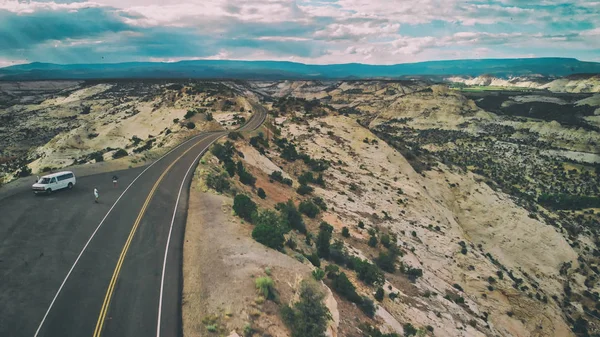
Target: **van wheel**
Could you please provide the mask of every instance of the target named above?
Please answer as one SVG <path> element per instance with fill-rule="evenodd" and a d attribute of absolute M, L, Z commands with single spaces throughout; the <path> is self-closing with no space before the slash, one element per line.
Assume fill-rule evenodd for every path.
<path fill-rule="evenodd" d="M 69 190 L 73 188 L 73 184 L 71 183 L 69 183 L 67 187 Z"/>
<path fill-rule="evenodd" d="M 51 190 L 50 188 L 46 190 L 47 194 L 51 194 L 52 192 L 52 188 Z"/>

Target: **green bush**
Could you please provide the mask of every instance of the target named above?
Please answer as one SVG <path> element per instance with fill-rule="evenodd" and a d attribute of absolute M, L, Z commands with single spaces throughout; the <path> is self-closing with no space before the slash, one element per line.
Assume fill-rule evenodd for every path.
<path fill-rule="evenodd" d="M 318 268 L 314 270 L 313 269 L 312 274 L 313 278 L 318 281 L 322 280 L 325 276 L 325 271 L 319 268 Z"/>
<path fill-rule="evenodd" d="M 376 247 L 378 242 L 378 241 L 375 235 L 371 236 L 370 237 L 368 241 L 368 245 L 372 247 Z"/>
<path fill-rule="evenodd" d="M 282 220 L 280 216 L 269 210 L 258 213 L 256 211 L 252 217 L 252 222 L 256 225 L 252 232 L 252 236 L 257 242 L 274 249 L 281 250 L 285 241 L 284 235 L 284 230 L 281 225 Z"/>
<path fill-rule="evenodd" d="M 273 171 L 269 176 L 272 180 L 280 182 L 284 181 L 282 180 L 284 179 L 281 171 Z"/>
<path fill-rule="evenodd" d="M 400 265 L 400 271 L 406 275 L 407 275 L 410 280 L 414 282 L 418 278 L 423 276 L 423 274 L 422 269 L 417 268 L 413 268 L 410 266 L 405 266 L 402 262 Z"/>
<path fill-rule="evenodd" d="M 329 258 L 330 252 L 330 241 L 332 236 L 333 228 L 332 226 L 325 222 L 320 223 L 320 230 L 317 239 L 317 243 L 316 241 L 318 255 L 322 258 L 326 259 Z"/>
<path fill-rule="evenodd" d="M 228 134 L 228 138 L 234 140 L 241 139 L 245 138 L 238 132 L 234 131 L 229 133 Z"/>
<path fill-rule="evenodd" d="M 376 312 L 376 307 L 374 303 L 370 298 L 363 296 L 358 304 L 359 308 L 369 317 L 373 318 Z"/>
<path fill-rule="evenodd" d="M 418 331 L 417 330 L 411 323 L 407 323 L 403 325 L 404 335 L 407 337 L 416 335 Z"/>
<path fill-rule="evenodd" d="M 365 227 L 365 225 L 363 221 L 362 220 L 358 222 L 358 226 L 359 228 L 364 229 Z"/>
<path fill-rule="evenodd" d="M 390 235 L 386 234 L 382 234 L 380 240 L 382 245 L 387 248 L 390 248 L 391 240 Z"/>
<path fill-rule="evenodd" d="M 303 221 L 302 216 L 291 199 L 290 199 L 285 203 L 278 203 L 276 207 L 280 212 L 282 216 L 286 221 L 287 225 L 292 229 L 297 230 L 305 235 L 306 231 L 306 227 Z"/>
<path fill-rule="evenodd" d="M 206 115 L 206 119 L 207 121 L 211 121 L 215 118 L 213 118 L 213 114 L 209 112 L 206 112 L 205 117 Z"/>
<path fill-rule="evenodd" d="M 291 337 L 324 337 L 330 317 L 330 313 L 324 303 L 325 296 L 316 282 L 311 280 L 303 280 L 300 286 L 300 290 L 299 301 L 295 303 L 293 308 L 286 306 L 283 307 L 281 312 L 283 320 L 288 326 L 292 332 Z"/>
<path fill-rule="evenodd" d="M 379 287 L 376 291 L 375 296 L 374 296 L 376 300 L 380 302 L 383 301 L 385 293 L 384 294 L 384 289 L 381 287 Z"/>
<path fill-rule="evenodd" d="M 227 173 L 228 173 L 230 177 L 234 177 L 235 175 L 236 167 L 233 161 L 231 160 L 224 162 L 224 167 Z"/>
<path fill-rule="evenodd" d="M 121 158 L 127 156 L 128 156 L 128 154 L 126 150 L 122 149 L 119 149 L 115 152 L 114 152 L 112 156 L 114 160 L 115 159 Z"/>
<path fill-rule="evenodd" d="M 217 143 L 213 145 L 210 152 L 222 162 L 231 161 L 235 150 L 234 145 L 229 141 L 227 141 L 223 144 Z"/>
<path fill-rule="evenodd" d="M 256 179 L 252 174 L 247 171 L 246 170 L 241 161 L 238 161 L 236 165 L 236 172 L 239 176 L 240 182 L 246 185 L 254 186 Z"/>
<path fill-rule="evenodd" d="M 360 303 L 361 298 L 356 291 L 355 287 L 350 280 L 349 280 L 344 272 L 342 272 L 333 279 L 332 286 L 335 291 L 343 297 L 354 303 Z"/>
<path fill-rule="evenodd" d="M 265 199 L 266 198 L 266 194 L 264 190 L 262 188 L 258 188 L 257 193 L 257 194 L 261 199 Z"/>
<path fill-rule="evenodd" d="M 348 228 L 347 227 L 343 227 L 342 230 L 342 236 L 346 237 L 346 238 L 350 237 L 350 233 Z"/>
<path fill-rule="evenodd" d="M 184 116 L 184 119 L 188 119 L 193 117 L 196 113 L 196 111 L 194 110 L 188 110 Z"/>
<path fill-rule="evenodd" d="M 347 262 L 347 267 L 357 272 L 358 278 L 364 282 L 368 285 L 383 285 L 385 281 L 384 275 L 381 271 L 377 266 L 370 263 L 357 257 L 350 257 Z"/>
<path fill-rule="evenodd" d="M 194 129 L 195 127 L 195 123 L 191 122 L 187 122 L 189 123 L 186 123 L 186 127 L 189 129 Z"/>
<path fill-rule="evenodd" d="M 96 162 L 102 162 L 104 161 L 103 154 L 102 152 L 96 151 L 98 152 L 94 152 L 89 155 L 91 160 L 94 160 Z"/>
<path fill-rule="evenodd" d="M 312 193 L 314 189 L 310 186 L 306 185 L 300 185 L 297 190 L 297 193 L 301 195 L 306 195 Z"/>
<path fill-rule="evenodd" d="M 317 205 L 316 205 L 309 200 L 305 200 L 300 203 L 298 208 L 300 212 L 304 214 L 310 218 L 314 218 L 319 214 L 320 210 Z"/>
<path fill-rule="evenodd" d="M 224 173 L 218 174 L 216 174 L 211 172 L 207 175 L 206 182 L 208 187 L 212 188 L 218 192 L 222 192 L 227 191 L 230 187 L 230 183 L 228 179 L 227 175 L 223 174 Z"/>
<path fill-rule="evenodd" d="M 304 255 L 307 260 L 309 260 L 313 266 L 318 267 L 322 266 L 321 265 L 321 262 L 318 254 L 314 252 L 313 253 Z"/>
<path fill-rule="evenodd" d="M 271 300 L 275 298 L 275 293 L 274 284 L 273 280 L 269 277 L 268 276 L 266 277 L 260 277 L 255 280 L 255 286 L 258 292 L 266 299 L 271 299 Z"/>
<path fill-rule="evenodd" d="M 26 165 L 22 166 L 18 173 L 18 176 L 21 177 L 26 177 L 31 175 L 32 174 L 32 170 Z"/>
<path fill-rule="evenodd" d="M 242 194 L 237 194 L 234 199 L 233 209 L 236 214 L 243 219 L 250 222 L 252 221 L 252 216 L 257 210 L 257 205 L 251 199 L 251 198 L 246 195 Z"/>
<path fill-rule="evenodd" d="M 321 210 L 325 211 L 327 210 L 327 206 L 324 200 L 320 197 L 313 197 L 313 201 Z"/>
<path fill-rule="evenodd" d="M 383 270 L 388 272 L 393 274 L 396 270 L 396 256 L 390 253 L 382 252 L 380 252 L 378 258 L 375 259 L 376 264 Z"/>
<path fill-rule="evenodd" d="M 306 172 L 299 176 L 298 179 L 299 184 L 304 185 L 306 185 L 313 182 L 314 180 L 314 178 L 312 172 L 308 171 L 310 172 Z"/>

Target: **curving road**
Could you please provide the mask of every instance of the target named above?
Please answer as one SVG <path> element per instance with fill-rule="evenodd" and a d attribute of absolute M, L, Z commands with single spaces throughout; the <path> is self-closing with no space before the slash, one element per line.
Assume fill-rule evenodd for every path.
<path fill-rule="evenodd" d="M 61 191 L 46 197 L 34 197 L 29 189 L 25 189 L 8 198 L 0 200 L 0 336 L 12 337 L 51 336 L 63 337 L 108 336 L 122 337 L 133 336 L 181 336 L 181 271 L 183 239 L 189 187 L 197 161 L 210 145 L 228 132 L 206 132 L 188 140 L 148 166 L 116 172 L 120 187 L 113 188 L 111 178 L 115 171 L 79 178 L 76 187 L 70 191 Z M 252 130 L 258 128 L 266 117 L 266 110 L 256 103 L 253 116 L 241 130 Z M 100 203 L 95 205 L 92 191 L 96 186 L 100 193 Z"/>

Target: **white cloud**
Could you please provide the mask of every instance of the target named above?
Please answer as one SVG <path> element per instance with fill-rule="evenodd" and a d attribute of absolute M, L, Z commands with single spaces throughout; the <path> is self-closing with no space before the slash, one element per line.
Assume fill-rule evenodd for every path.
<path fill-rule="evenodd" d="M 397 34 L 401 24 L 383 24 L 379 25 L 368 22 L 363 23 L 355 24 L 339 24 L 337 23 L 329 25 L 322 30 L 318 31 L 314 34 L 314 37 L 320 39 L 335 40 L 339 39 L 344 40 L 352 40 L 356 41 L 371 37 L 388 37 Z"/>

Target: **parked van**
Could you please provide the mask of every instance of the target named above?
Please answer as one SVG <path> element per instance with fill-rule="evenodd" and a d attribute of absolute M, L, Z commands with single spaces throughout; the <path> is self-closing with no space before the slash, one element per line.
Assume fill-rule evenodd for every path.
<path fill-rule="evenodd" d="M 54 191 L 66 188 L 71 189 L 76 185 L 76 179 L 73 172 L 69 171 L 63 171 L 61 172 L 55 173 L 41 177 L 36 183 L 32 185 L 32 189 L 35 194 L 41 193 L 45 193 L 49 194 Z"/>

